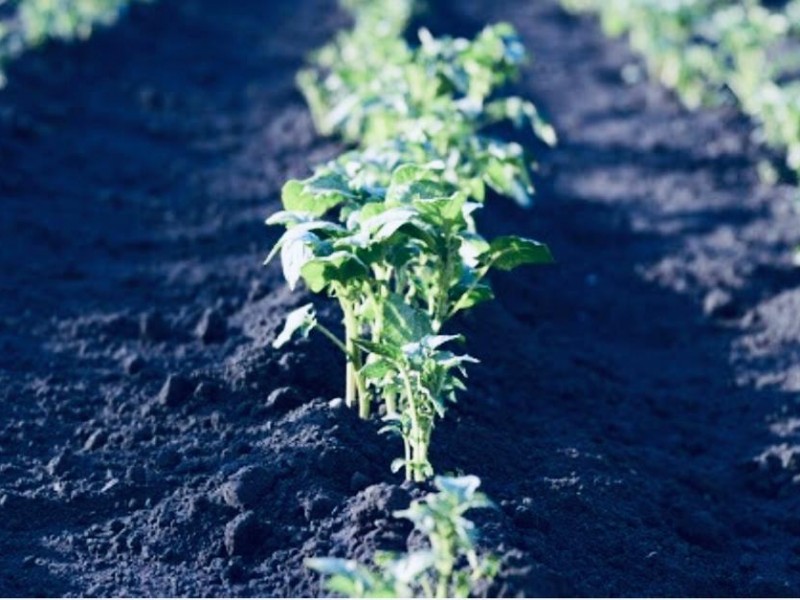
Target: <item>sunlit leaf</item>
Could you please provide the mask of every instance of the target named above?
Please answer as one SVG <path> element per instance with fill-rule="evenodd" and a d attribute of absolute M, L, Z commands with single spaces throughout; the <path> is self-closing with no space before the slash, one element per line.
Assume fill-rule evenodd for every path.
<path fill-rule="evenodd" d="M 303 337 L 307 337 L 316 324 L 316 314 L 312 304 L 307 304 L 291 312 L 287 315 L 283 329 L 274 341 L 272 345 L 277 349 L 288 343 L 297 332 Z"/>
<path fill-rule="evenodd" d="M 515 236 L 502 236 L 491 241 L 489 250 L 484 257 L 484 261 L 501 270 L 511 270 L 519 266 L 529 264 L 548 264 L 554 261 L 549 249 L 545 244 L 532 240 Z"/>

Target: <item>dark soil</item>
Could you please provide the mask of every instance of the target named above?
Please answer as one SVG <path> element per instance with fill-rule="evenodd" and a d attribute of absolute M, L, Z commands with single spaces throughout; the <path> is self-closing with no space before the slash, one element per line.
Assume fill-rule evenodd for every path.
<path fill-rule="evenodd" d="M 269 347 L 285 313 L 309 297 L 285 290 L 278 267 L 259 266 L 277 232 L 263 227 L 263 218 L 277 208 L 280 184 L 340 150 L 336 143 L 318 138 L 292 80 L 306 53 L 347 23 L 331 0 L 259 1 L 176 0 L 135 9 L 117 26 L 78 46 L 50 46 L 15 63 L 0 101 L 0 406 L 0 596 L 125 595 L 283 596 L 319 594 L 318 578 L 302 568 L 303 557 L 332 554 L 366 559 L 375 548 L 403 548 L 409 528 L 389 515 L 422 491 L 402 484 L 387 469 L 400 444 L 330 402 L 342 390 L 342 358 L 322 340 L 298 343 L 282 354 Z M 504 576 L 491 593 L 506 595 L 798 595 L 800 588 L 800 277 L 789 253 L 800 231 L 790 188 L 759 185 L 755 166 L 763 158 L 746 120 L 731 109 L 689 113 L 667 92 L 649 83 L 624 84 L 619 70 L 635 60 L 622 42 L 604 39 L 593 21 L 568 17 L 551 0 L 470 0 L 441 6 L 424 20 L 438 32 L 463 32 L 502 18 L 516 24 L 536 58 L 516 90 L 538 101 L 550 113 L 563 141 L 557 149 L 540 153 L 539 204 L 527 213 L 500 199 L 488 204 L 481 219 L 485 232 L 528 234 L 551 243 L 558 265 L 494 278 L 499 300 L 454 324 L 469 337 L 469 351 L 484 361 L 471 371 L 471 388 L 435 433 L 434 461 L 439 470 L 477 473 L 501 510 L 478 515 L 487 545 L 504 558 Z"/>

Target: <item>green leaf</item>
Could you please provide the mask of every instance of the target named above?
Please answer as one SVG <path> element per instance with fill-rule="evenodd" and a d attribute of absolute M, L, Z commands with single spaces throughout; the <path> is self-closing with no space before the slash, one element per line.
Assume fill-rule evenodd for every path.
<path fill-rule="evenodd" d="M 494 295 L 493 291 L 489 285 L 485 283 L 475 283 L 477 284 L 467 285 L 460 284 L 452 290 L 450 296 L 452 300 L 454 308 L 458 311 L 465 310 L 484 302 L 494 299 Z"/>
<path fill-rule="evenodd" d="M 486 161 L 484 175 L 490 186 L 500 193 L 512 197 L 521 207 L 529 207 L 532 202 L 531 198 L 532 190 L 524 165 L 520 165 L 519 159 L 509 159 L 492 156 Z"/>
<path fill-rule="evenodd" d="M 477 266 L 479 257 L 491 249 L 489 243 L 481 236 L 476 233 L 468 232 L 464 232 L 460 234 L 461 244 L 459 250 L 460 256 L 469 267 L 473 267 Z"/>
<path fill-rule="evenodd" d="M 507 119 L 511 120 L 515 127 L 520 128 L 527 122 L 532 128 L 536 136 L 547 145 L 555 146 L 558 140 L 555 129 L 541 115 L 533 104 L 518 97 L 513 96 L 486 103 L 485 112 L 490 119 L 496 120 Z"/>
<path fill-rule="evenodd" d="M 449 352 L 441 352 L 437 354 L 436 359 L 437 365 L 447 370 L 454 368 L 460 368 L 464 374 L 463 364 L 467 362 L 475 364 L 481 362 L 473 356 L 465 354 L 463 355 L 455 355 Z"/>
<path fill-rule="evenodd" d="M 391 362 L 390 361 L 380 358 L 367 363 L 361 370 L 361 375 L 368 380 L 381 380 L 387 375 L 395 370 Z"/>
<path fill-rule="evenodd" d="M 489 251 L 483 256 L 483 262 L 490 264 L 496 268 L 507 271 L 526 264 L 548 264 L 554 261 L 549 249 L 546 245 L 536 241 L 516 236 L 502 236 L 491 241 Z"/>
<path fill-rule="evenodd" d="M 318 239 L 320 234 L 326 236 L 340 233 L 344 231 L 342 227 L 332 222 L 320 220 L 303 220 L 292 225 L 279 239 L 273 247 L 264 262 L 266 266 L 279 252 L 285 244 L 299 238 L 308 232 L 314 232 Z M 276 221 L 280 221 L 286 219 L 291 219 L 290 215 L 297 215 L 301 213 L 291 213 L 287 211 L 281 211 L 272 216 L 277 217 Z M 272 224 L 270 218 L 267 224 Z"/>
<path fill-rule="evenodd" d="M 398 360 L 403 357 L 400 348 L 395 345 L 387 343 L 373 342 L 368 340 L 356 339 L 352 341 L 360 348 L 366 352 L 385 357 L 394 361 Z"/>
<path fill-rule="evenodd" d="M 416 579 L 426 571 L 434 566 L 434 554 L 429 550 L 420 550 L 397 559 L 393 562 L 388 570 L 394 578 L 405 584 L 410 584 L 414 583 Z"/>
<path fill-rule="evenodd" d="M 462 211 L 467 198 L 464 194 L 458 192 L 447 197 L 429 198 L 431 199 L 422 198 L 413 200 L 413 206 L 425 217 L 427 221 L 432 222 L 438 225 L 445 225 L 462 217 Z"/>
<path fill-rule="evenodd" d="M 410 207 L 393 207 L 375 216 L 369 218 L 362 223 L 362 227 L 370 233 L 372 238 L 376 241 L 382 241 L 387 239 L 392 236 L 395 232 L 405 225 L 413 222 L 418 215 L 417 211 Z"/>
<path fill-rule="evenodd" d="M 354 254 L 344 251 L 337 251 L 329 255 L 320 257 L 314 257 L 306 261 L 300 268 L 300 273 L 310 290 L 316 293 L 320 292 L 333 282 L 346 284 L 369 275 L 368 269 Z"/>
<path fill-rule="evenodd" d="M 296 212 L 284 210 L 275 213 L 266 219 L 266 224 L 271 226 L 276 225 L 283 225 L 289 227 L 295 226 L 300 223 L 311 221 L 316 217 L 313 214 L 305 212 Z"/>
<path fill-rule="evenodd" d="M 408 184 L 417 181 L 431 178 L 433 171 L 423 166 L 412 164 L 405 164 L 396 168 L 392 174 L 391 179 L 391 185 L 399 186 Z"/>
<path fill-rule="evenodd" d="M 450 196 L 454 191 L 452 185 L 444 181 L 439 173 L 428 168 L 412 164 L 406 164 L 397 168 L 393 173 L 386 195 L 386 201 L 390 203 L 399 203 L 404 204 L 417 199 L 429 199 Z"/>
<path fill-rule="evenodd" d="M 463 344 L 465 341 L 464 335 L 431 335 L 424 337 L 421 341 L 421 343 L 431 350 L 434 350 L 446 343 L 453 341 L 457 341 Z"/>
<path fill-rule="evenodd" d="M 299 332 L 302 337 L 307 337 L 312 329 L 316 326 L 316 314 L 313 305 L 309 303 L 293 311 L 287 315 L 283 329 L 274 341 L 272 345 L 277 349 L 288 343 L 295 333 Z"/>
<path fill-rule="evenodd" d="M 358 569 L 358 565 L 355 561 L 328 557 L 326 558 L 310 558 L 305 560 L 305 565 L 311 569 L 327 575 L 352 575 L 357 573 Z"/>
<path fill-rule="evenodd" d="M 344 176 L 333 172 L 313 176 L 303 181 L 291 180 L 284 185 L 282 191 L 282 200 L 285 210 L 293 212 L 303 212 L 312 214 L 316 216 L 322 216 L 329 210 L 347 200 L 355 198 Z"/>
<path fill-rule="evenodd" d="M 297 232 L 293 229 L 286 233 L 292 234 L 282 244 L 280 248 L 282 266 L 284 275 L 290 289 L 294 290 L 300 277 L 303 266 L 310 260 L 314 258 L 314 247 L 318 245 L 320 241 L 316 235 L 310 232 Z"/>
<path fill-rule="evenodd" d="M 453 496 L 458 499 L 459 503 L 472 499 L 481 483 L 479 477 L 472 475 L 466 475 L 468 476 L 454 477 L 437 476 L 434 480 L 435 487 L 441 491 Z"/>
<path fill-rule="evenodd" d="M 355 561 L 335 558 L 312 558 L 305 561 L 307 567 L 328 576 L 325 586 L 328 590 L 350 597 L 358 598 L 370 594 L 378 595 L 374 589 L 377 578 L 370 570 L 362 566 Z"/>
<path fill-rule="evenodd" d="M 432 327 L 429 317 L 423 312 L 407 304 L 401 295 L 392 293 L 383 304 L 384 336 L 386 340 L 398 346 L 418 340 L 424 336 L 432 334 Z"/>

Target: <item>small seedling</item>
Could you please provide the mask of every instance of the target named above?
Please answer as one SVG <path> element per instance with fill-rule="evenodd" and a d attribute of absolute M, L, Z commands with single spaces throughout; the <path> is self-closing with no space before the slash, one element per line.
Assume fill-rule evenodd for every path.
<path fill-rule="evenodd" d="M 376 554 L 373 567 L 362 565 L 355 561 L 332 558 L 313 558 L 306 561 L 308 567 L 325 575 L 325 587 L 329 591 L 353 598 L 381 597 L 467 598 L 480 587 L 490 584 L 498 573 L 500 564 L 494 556 L 479 553 L 476 548 L 478 532 L 473 522 L 464 516 L 470 509 L 493 507 L 492 503 L 478 489 L 481 480 L 474 476 L 455 477 L 436 477 L 433 482 L 438 492 L 429 494 L 422 501 L 414 501 L 408 509 L 394 513 L 396 517 L 411 520 L 416 530 L 426 538 L 426 548 L 401 554 L 384 552 Z"/>

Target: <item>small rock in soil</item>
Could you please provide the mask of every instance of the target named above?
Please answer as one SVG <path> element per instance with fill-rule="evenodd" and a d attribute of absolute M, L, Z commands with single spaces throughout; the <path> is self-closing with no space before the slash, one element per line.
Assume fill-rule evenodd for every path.
<path fill-rule="evenodd" d="M 142 338 L 151 341 L 163 341 L 169 338 L 170 332 L 169 326 L 159 312 L 152 311 L 142 315 L 140 319 L 140 334 Z"/>
<path fill-rule="evenodd" d="M 75 464 L 75 460 L 72 454 L 65 449 L 47 463 L 46 469 L 49 475 L 54 476 L 60 476 L 66 474 Z"/>
<path fill-rule="evenodd" d="M 258 504 L 274 482 L 274 474 L 259 466 L 248 466 L 237 471 L 221 488 L 222 497 L 227 504 L 235 508 L 244 509 L 254 508 Z"/>
<path fill-rule="evenodd" d="M 290 387 L 282 387 L 274 390 L 270 393 L 266 401 L 266 408 L 281 411 L 288 411 L 294 409 L 302 404 L 302 399 L 295 389 Z"/>
<path fill-rule="evenodd" d="M 204 402 L 214 402 L 220 398 L 220 389 L 214 384 L 207 382 L 200 382 L 194 390 L 194 397 L 198 400 Z"/>
<path fill-rule="evenodd" d="M 248 578 L 247 571 L 241 561 L 234 558 L 230 562 L 225 569 L 223 576 L 225 581 L 229 584 L 240 584 L 246 582 Z"/>
<path fill-rule="evenodd" d="M 703 304 L 704 313 L 707 317 L 717 319 L 731 319 L 736 317 L 739 312 L 739 306 L 731 294 L 721 289 L 715 289 L 708 293 L 705 297 Z"/>
<path fill-rule="evenodd" d="M 127 468 L 125 480 L 130 484 L 140 485 L 144 485 L 147 481 L 148 474 L 146 469 L 139 465 L 134 465 Z"/>
<path fill-rule="evenodd" d="M 94 451 L 99 449 L 103 447 L 106 443 L 108 439 L 108 434 L 104 430 L 98 429 L 93 432 L 86 441 L 83 447 L 84 450 L 89 451 Z"/>
<path fill-rule="evenodd" d="M 129 375 L 134 375 L 142 371 L 145 365 L 144 359 L 138 354 L 133 354 L 135 355 L 130 355 L 125 358 L 122 363 L 125 373 Z"/>
<path fill-rule="evenodd" d="M 212 309 L 207 309 L 203 314 L 195 330 L 195 335 L 206 344 L 217 343 L 224 341 L 227 334 L 227 322 L 224 316 L 216 310 Z"/>
<path fill-rule="evenodd" d="M 319 494 L 306 500 L 303 504 L 303 508 L 305 519 L 310 522 L 324 518 L 329 516 L 337 504 L 334 499 L 325 494 Z"/>
<path fill-rule="evenodd" d="M 262 528 L 254 512 L 248 511 L 236 517 L 226 525 L 224 535 L 224 542 L 226 550 L 230 556 L 251 556 L 258 548 L 260 544 L 262 536 Z"/>
<path fill-rule="evenodd" d="M 159 404 L 169 407 L 174 407 L 182 403 L 193 391 L 193 386 L 189 380 L 179 375 L 172 374 L 168 377 L 161 389 L 157 398 Z"/>

